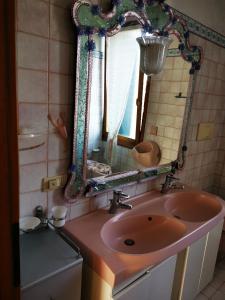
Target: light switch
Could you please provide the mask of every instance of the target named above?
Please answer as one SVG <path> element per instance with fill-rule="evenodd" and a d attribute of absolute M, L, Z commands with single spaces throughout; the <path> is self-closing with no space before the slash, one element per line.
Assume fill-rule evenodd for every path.
<path fill-rule="evenodd" d="M 198 141 L 209 140 L 213 138 L 214 128 L 214 124 L 212 123 L 199 123 L 198 127 L 196 140 Z"/>
<path fill-rule="evenodd" d="M 49 180 L 49 190 L 53 190 L 59 186 L 60 186 L 60 181 L 56 178 Z"/>
<path fill-rule="evenodd" d="M 150 134 L 153 135 L 157 136 L 158 132 L 158 127 L 154 125 L 151 125 L 150 128 Z"/>
<path fill-rule="evenodd" d="M 59 188 L 64 187 L 67 181 L 67 175 L 59 175 L 57 176 L 51 177 L 47 177 L 43 178 L 42 183 L 42 191 L 54 190 Z"/>

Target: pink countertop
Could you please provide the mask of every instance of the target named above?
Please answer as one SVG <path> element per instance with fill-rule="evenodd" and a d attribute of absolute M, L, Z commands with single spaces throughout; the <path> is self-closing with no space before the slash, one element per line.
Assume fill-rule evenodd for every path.
<path fill-rule="evenodd" d="M 114 222 L 128 216 L 147 215 L 145 214 L 173 217 L 165 208 L 165 201 L 171 193 L 162 194 L 158 191 L 153 191 L 131 198 L 127 202 L 133 205 L 132 210 L 127 210 L 119 209 L 115 215 L 109 214 L 107 209 L 100 209 L 92 213 L 70 221 L 64 226 L 64 230 L 78 245 L 81 249 L 84 259 L 92 269 L 113 287 L 113 288 L 133 276 L 139 272 L 144 271 L 186 248 L 189 245 L 200 238 L 208 232 L 224 218 L 225 214 L 225 210 L 224 201 L 218 197 L 206 193 L 200 192 L 215 199 L 220 202 L 222 208 L 219 213 L 208 221 L 200 222 L 191 222 L 180 220 L 186 227 L 186 231 L 180 239 L 173 243 L 159 250 L 141 254 L 128 254 L 116 251 L 107 246 L 103 241 L 101 234 L 102 228 L 106 222 L 113 218 Z"/>

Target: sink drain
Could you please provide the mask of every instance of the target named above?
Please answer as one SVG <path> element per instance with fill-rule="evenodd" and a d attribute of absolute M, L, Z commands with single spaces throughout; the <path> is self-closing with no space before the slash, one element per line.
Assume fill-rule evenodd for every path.
<path fill-rule="evenodd" d="M 152 221 L 152 217 L 148 217 L 148 220 L 151 221 Z"/>
<path fill-rule="evenodd" d="M 135 241 L 131 239 L 127 239 L 124 241 L 125 245 L 129 246 L 133 246 L 135 243 Z"/>
<path fill-rule="evenodd" d="M 174 215 L 175 218 L 180 219 L 181 219 L 181 217 L 177 215 Z"/>

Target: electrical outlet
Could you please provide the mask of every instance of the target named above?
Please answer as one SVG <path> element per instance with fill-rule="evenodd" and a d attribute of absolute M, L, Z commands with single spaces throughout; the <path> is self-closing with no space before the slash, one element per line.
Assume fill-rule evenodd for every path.
<path fill-rule="evenodd" d="M 153 135 L 157 136 L 158 134 L 158 127 L 153 125 L 151 125 L 150 130 L 150 134 Z"/>
<path fill-rule="evenodd" d="M 198 141 L 209 140 L 213 138 L 214 130 L 214 124 L 212 123 L 199 123 L 198 126 L 197 135 L 196 140 Z"/>
<path fill-rule="evenodd" d="M 42 183 L 42 191 L 54 190 L 60 188 L 64 187 L 67 181 L 67 175 L 58 175 L 60 176 L 48 177 L 43 178 Z"/>

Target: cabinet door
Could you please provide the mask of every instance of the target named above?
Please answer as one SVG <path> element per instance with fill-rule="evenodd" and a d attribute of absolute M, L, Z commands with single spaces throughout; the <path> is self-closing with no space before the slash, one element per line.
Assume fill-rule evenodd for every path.
<path fill-rule="evenodd" d="M 187 249 L 186 257 L 184 262 L 183 272 L 183 276 L 181 284 L 180 294 L 178 299 L 187 300 L 193 300 L 196 296 L 198 294 L 198 290 L 199 282 L 201 274 L 202 264 L 206 242 L 207 236 L 204 236 L 199 240 L 194 243 L 189 247 Z"/>
<path fill-rule="evenodd" d="M 171 296 L 174 274 L 176 262 L 176 256 L 173 256 L 152 269 L 142 277 L 138 279 L 126 288 L 113 297 L 113 300 L 159 300 L 157 299 L 164 300 L 170 300 Z"/>
<path fill-rule="evenodd" d="M 199 292 L 206 287 L 207 284 L 212 280 L 215 267 L 217 254 L 223 226 L 223 219 L 213 230 L 208 233 L 207 238 L 204 256 L 200 281 L 199 284 L 199 289 L 198 287 Z"/>
<path fill-rule="evenodd" d="M 30 288 L 22 290 L 21 299 L 24 300 L 80 300 L 81 288 L 81 281 L 82 263 L 71 268 L 61 272 L 49 278 Z"/>

